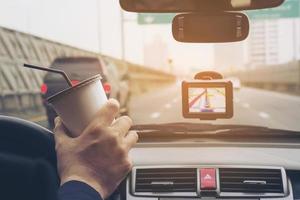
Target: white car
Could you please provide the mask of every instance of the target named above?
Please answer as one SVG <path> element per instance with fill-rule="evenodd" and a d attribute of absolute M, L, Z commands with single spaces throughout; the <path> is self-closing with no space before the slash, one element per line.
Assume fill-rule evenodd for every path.
<path fill-rule="evenodd" d="M 235 77 L 230 77 L 226 79 L 229 80 L 232 82 L 233 86 L 233 88 L 238 90 L 241 89 L 241 82 L 239 78 Z"/>

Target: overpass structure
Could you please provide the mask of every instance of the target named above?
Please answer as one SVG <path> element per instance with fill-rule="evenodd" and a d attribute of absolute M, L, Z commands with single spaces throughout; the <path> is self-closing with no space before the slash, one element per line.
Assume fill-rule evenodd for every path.
<path fill-rule="evenodd" d="M 40 88 L 45 73 L 28 69 L 22 67 L 24 63 L 29 63 L 44 66 L 49 66 L 52 61 L 57 57 L 80 56 L 92 56 L 99 57 L 116 66 L 118 70 L 124 73 L 128 73 L 129 77 L 131 92 L 133 95 L 150 90 L 156 87 L 160 87 L 172 83 L 176 80 L 175 76 L 167 73 L 131 63 L 122 61 L 111 57 L 87 51 L 70 46 L 55 42 L 31 35 L 6 28 L 0 27 L 0 113 L 27 112 L 31 110 L 39 110 L 42 108 L 42 104 L 40 96 Z"/>

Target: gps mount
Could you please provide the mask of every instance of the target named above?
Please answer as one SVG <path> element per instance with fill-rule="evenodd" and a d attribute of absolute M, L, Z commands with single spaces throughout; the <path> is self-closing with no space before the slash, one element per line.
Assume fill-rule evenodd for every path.
<path fill-rule="evenodd" d="M 205 71 L 197 73 L 194 77 L 195 80 L 214 80 L 223 79 L 223 75 L 217 72 L 213 71 Z"/>

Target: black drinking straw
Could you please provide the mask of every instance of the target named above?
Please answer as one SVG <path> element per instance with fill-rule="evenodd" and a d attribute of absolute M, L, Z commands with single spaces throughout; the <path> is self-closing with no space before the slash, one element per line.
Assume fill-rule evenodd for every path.
<path fill-rule="evenodd" d="M 28 64 L 24 64 L 23 66 L 29 68 L 36 69 L 44 71 L 46 71 L 54 73 L 61 74 L 64 78 L 70 87 L 72 87 L 72 85 L 71 81 L 65 72 L 61 70 L 53 69 L 42 67 L 37 66 Z"/>

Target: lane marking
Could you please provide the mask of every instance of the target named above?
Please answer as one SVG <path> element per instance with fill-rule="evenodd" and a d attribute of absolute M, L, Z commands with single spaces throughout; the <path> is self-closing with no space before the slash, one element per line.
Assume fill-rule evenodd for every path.
<path fill-rule="evenodd" d="M 267 113 L 263 112 L 259 112 L 259 116 L 264 119 L 269 119 L 270 117 L 271 116 Z"/>
<path fill-rule="evenodd" d="M 250 104 L 248 103 L 244 103 L 241 105 L 245 108 L 250 108 Z"/>
<path fill-rule="evenodd" d="M 193 100 L 189 102 L 189 108 L 190 108 L 204 95 L 208 93 L 205 91 L 202 92 L 202 93 L 198 95 L 194 98 L 193 99 Z"/>
<path fill-rule="evenodd" d="M 172 105 L 168 103 L 168 104 L 165 105 L 166 110 L 167 109 L 169 109 L 173 106 Z"/>
<path fill-rule="evenodd" d="M 162 113 L 157 112 L 153 112 L 155 113 L 152 113 L 150 117 L 154 119 L 159 118 L 161 114 Z"/>

